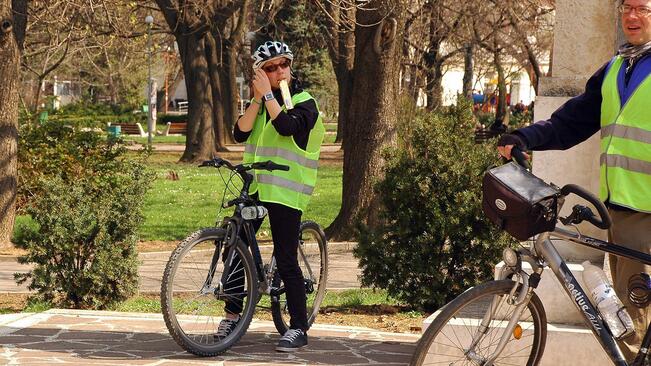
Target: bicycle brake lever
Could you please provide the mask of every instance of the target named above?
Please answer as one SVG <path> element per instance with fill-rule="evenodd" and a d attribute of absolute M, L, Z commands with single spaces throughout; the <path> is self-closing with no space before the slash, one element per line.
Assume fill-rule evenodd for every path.
<path fill-rule="evenodd" d="M 561 223 L 565 225 L 574 224 L 578 224 L 585 220 L 591 220 L 589 219 L 595 216 L 591 209 L 585 206 L 579 205 L 574 205 L 572 212 L 569 216 L 560 218 Z"/>

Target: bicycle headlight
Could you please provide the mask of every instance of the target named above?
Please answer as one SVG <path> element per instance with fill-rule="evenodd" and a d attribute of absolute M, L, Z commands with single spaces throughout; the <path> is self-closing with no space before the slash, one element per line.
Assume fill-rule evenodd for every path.
<path fill-rule="evenodd" d="M 520 266 L 520 257 L 518 253 L 514 250 L 511 248 L 505 248 L 503 251 L 503 259 L 506 265 L 510 267 L 519 268 Z"/>
<path fill-rule="evenodd" d="M 264 218 L 267 214 L 267 209 L 263 206 L 250 206 L 242 208 L 241 213 L 242 218 L 246 220 L 253 220 L 259 218 Z"/>

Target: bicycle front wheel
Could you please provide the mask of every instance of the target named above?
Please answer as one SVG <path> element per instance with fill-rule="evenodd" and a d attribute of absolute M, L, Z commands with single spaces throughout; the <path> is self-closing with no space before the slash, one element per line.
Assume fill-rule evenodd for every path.
<path fill-rule="evenodd" d="M 298 261 L 303 275 L 306 288 L 307 304 L 307 312 L 308 326 L 311 326 L 315 320 L 326 292 L 326 286 L 328 270 L 328 264 L 327 243 L 325 235 L 321 227 L 316 223 L 312 221 L 303 221 L 300 226 L 298 252 Z M 276 272 L 271 286 L 280 290 L 281 294 L 276 298 L 271 300 L 271 307 L 274 323 L 279 333 L 283 334 L 289 329 L 290 317 L 288 310 L 286 296 L 279 274 Z"/>
<path fill-rule="evenodd" d="M 197 231 L 181 242 L 171 255 L 164 272 L 161 290 L 161 302 L 164 319 L 171 336 L 182 348 L 191 353 L 202 356 L 213 356 L 225 352 L 245 334 L 252 319 L 258 295 L 257 288 L 257 280 L 254 276 L 252 256 L 241 240 L 227 248 L 225 244 L 225 230 L 218 228 L 211 228 Z M 227 336 L 218 335 L 217 331 L 220 323 L 228 314 L 240 314 L 240 320 Z"/>
<path fill-rule="evenodd" d="M 515 282 L 508 280 L 486 282 L 468 290 L 443 307 L 440 313 L 428 328 L 418 344 L 410 365 L 483 365 L 486 360 L 493 355 L 508 323 L 514 313 L 515 307 L 507 301 Z M 514 330 L 508 339 L 506 346 L 493 362 L 494 365 L 537 365 L 543 354 L 546 338 L 546 316 L 541 302 L 535 293 L 520 317 Z M 489 325 L 487 329 L 482 327 L 482 323 Z M 490 320 L 488 314 L 493 314 Z"/>

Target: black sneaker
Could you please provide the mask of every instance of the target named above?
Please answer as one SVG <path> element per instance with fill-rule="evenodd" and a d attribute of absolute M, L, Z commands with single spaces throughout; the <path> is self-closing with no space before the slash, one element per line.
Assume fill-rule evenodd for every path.
<path fill-rule="evenodd" d="M 308 338 L 306 333 L 300 329 L 290 329 L 281 337 L 275 351 L 284 352 L 293 352 L 307 345 L 308 343 Z"/>
<path fill-rule="evenodd" d="M 239 316 L 238 319 L 233 320 L 231 319 L 224 319 L 220 322 L 216 333 L 214 336 L 215 340 L 220 340 L 226 337 L 230 334 L 231 334 L 237 325 L 239 321 Z"/>

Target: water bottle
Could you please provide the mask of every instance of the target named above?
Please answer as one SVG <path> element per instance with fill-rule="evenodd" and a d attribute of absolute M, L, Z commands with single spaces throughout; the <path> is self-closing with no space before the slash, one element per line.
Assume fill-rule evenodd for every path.
<path fill-rule="evenodd" d="M 605 273 L 599 267 L 592 265 L 588 260 L 582 263 L 584 269 L 583 274 L 583 279 L 599 312 L 613 335 L 617 339 L 622 339 L 634 333 L 634 328 L 633 321 L 622 303 L 617 296 Z"/>

